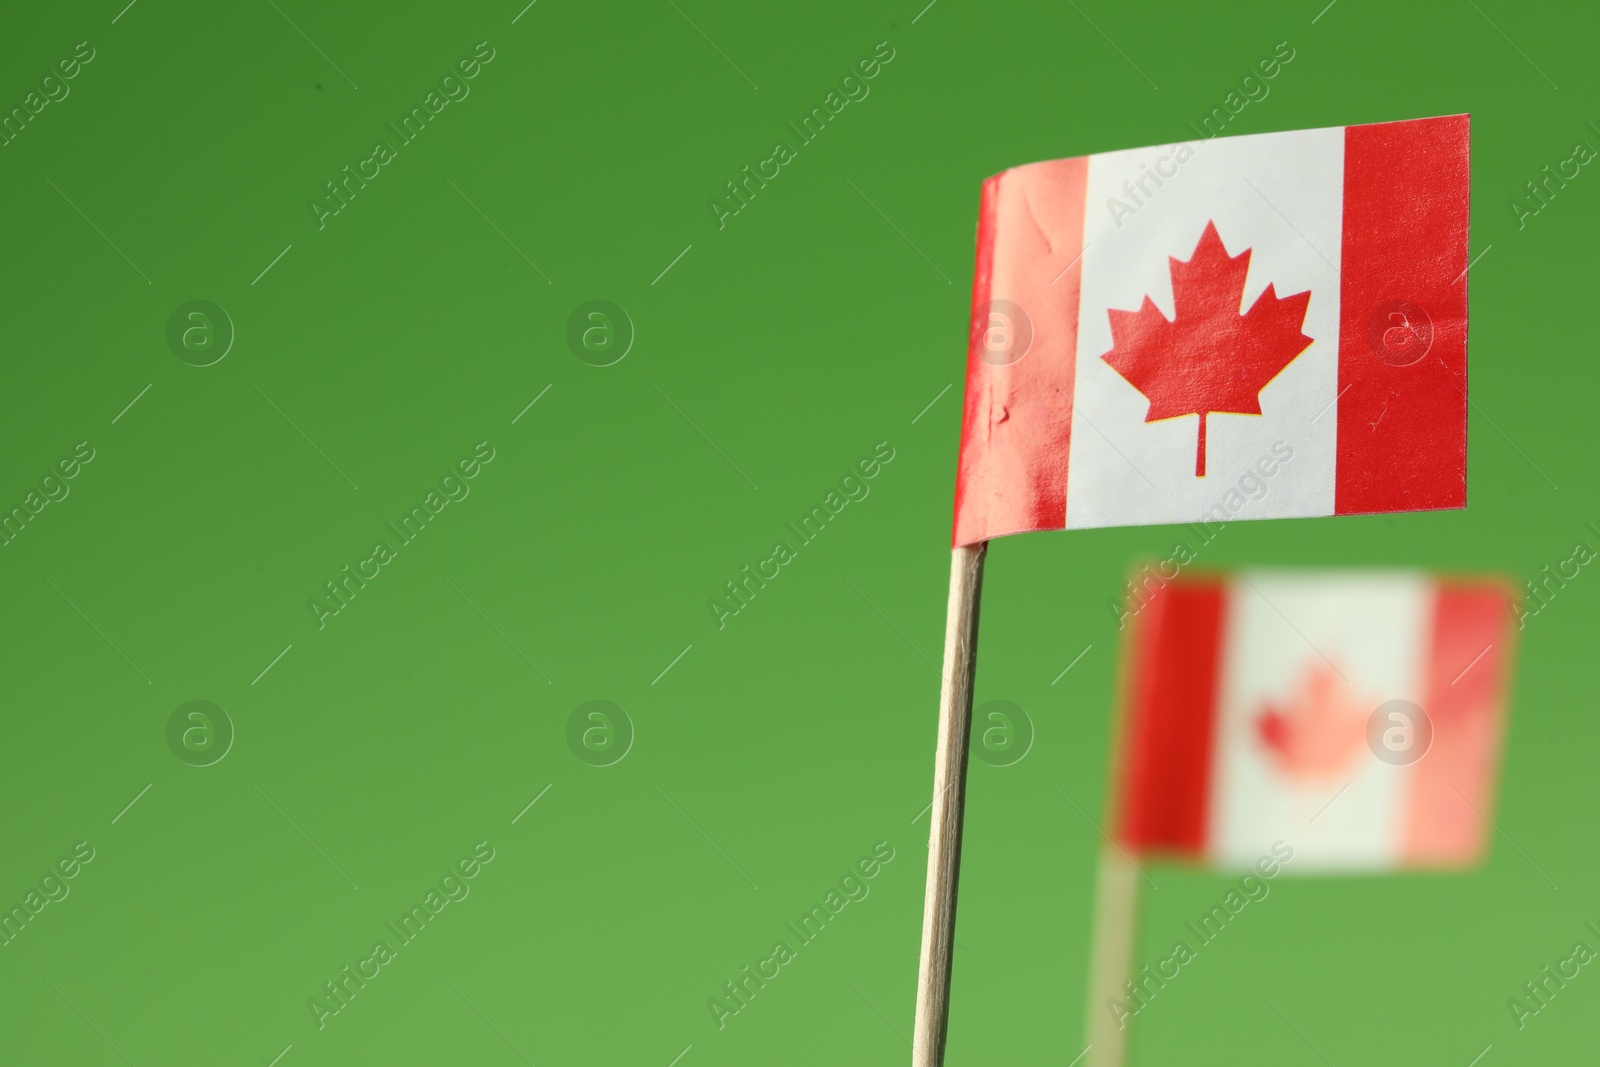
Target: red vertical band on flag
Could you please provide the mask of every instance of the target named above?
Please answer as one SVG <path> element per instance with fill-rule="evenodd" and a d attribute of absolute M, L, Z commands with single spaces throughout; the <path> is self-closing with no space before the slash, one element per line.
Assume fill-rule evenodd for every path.
<path fill-rule="evenodd" d="M 1432 744 L 1419 761 L 1412 765 L 1402 842 L 1404 863 L 1419 866 L 1463 866 L 1477 861 L 1485 851 L 1501 743 L 1512 638 L 1511 590 L 1494 582 L 1445 583 L 1438 589 L 1432 614 L 1431 650 L 1426 665 L 1423 709 L 1432 722 Z"/>
<path fill-rule="evenodd" d="M 1018 167 L 986 180 L 982 193 L 961 447 L 956 484 L 953 544 L 958 547 L 1010 532 L 1064 528 L 1068 453 L 1075 370 L 1084 214 L 1088 160 L 1082 157 Z"/>
<path fill-rule="evenodd" d="M 1465 507 L 1466 497 L 1466 359 L 1469 184 L 1469 116 L 1457 116 L 1347 127 L 1345 157 L 1335 512 L 1345 514 Z"/>
<path fill-rule="evenodd" d="M 1200 858 L 1206 845 L 1215 716 L 1226 598 L 1224 583 L 1207 579 L 1169 583 L 1156 591 L 1134 621 L 1124 712 L 1117 837 L 1136 850 L 1170 852 Z"/>

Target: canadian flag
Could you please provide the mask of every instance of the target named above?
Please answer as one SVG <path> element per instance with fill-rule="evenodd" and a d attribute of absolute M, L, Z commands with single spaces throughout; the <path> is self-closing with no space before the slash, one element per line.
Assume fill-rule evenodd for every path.
<path fill-rule="evenodd" d="M 1031 164 L 992 177 L 983 185 L 954 531 L 956 546 L 1025 530 L 1458 508 L 1465 505 L 1469 119 L 1461 116 L 1226 138 Z"/>
<path fill-rule="evenodd" d="M 1294 848 L 1294 872 L 1461 866 L 1480 858 L 1487 846 L 1501 742 L 1512 637 L 1509 588 L 1493 580 L 1440 579 L 1411 572 L 1244 572 L 1227 577 L 1178 578 L 1134 604 L 1122 722 L 1116 837 L 1130 851 L 1159 853 L 1229 867 L 1248 866 L 1282 840 Z"/>

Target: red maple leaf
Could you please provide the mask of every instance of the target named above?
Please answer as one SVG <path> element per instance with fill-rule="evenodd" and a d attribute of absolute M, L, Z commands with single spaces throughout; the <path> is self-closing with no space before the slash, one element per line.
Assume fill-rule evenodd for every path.
<path fill-rule="evenodd" d="M 1318 664 L 1307 669 L 1294 696 L 1282 707 L 1269 700 L 1255 720 L 1257 736 L 1282 770 L 1293 776 L 1330 776 L 1338 774 L 1365 743 L 1367 710 L 1332 667 Z"/>
<path fill-rule="evenodd" d="M 1270 283 L 1248 312 L 1239 313 L 1250 257 L 1250 249 L 1230 258 L 1213 222 L 1208 221 L 1189 262 L 1169 257 L 1176 317 L 1169 322 L 1147 294 L 1138 312 L 1109 309 L 1113 348 L 1101 358 L 1150 400 L 1145 423 L 1194 414 L 1200 416 L 1195 477 L 1206 475 L 1206 417 L 1213 412 L 1261 415 L 1259 392 L 1314 341 L 1301 332 L 1310 291 L 1279 298 Z"/>

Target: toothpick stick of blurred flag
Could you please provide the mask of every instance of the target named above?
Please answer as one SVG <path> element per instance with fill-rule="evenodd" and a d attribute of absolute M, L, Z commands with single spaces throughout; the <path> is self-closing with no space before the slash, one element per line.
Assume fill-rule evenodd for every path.
<path fill-rule="evenodd" d="M 1227 138 L 1039 163 L 1010 169 L 984 182 L 980 208 L 913 1053 L 914 1067 L 943 1065 L 982 564 L 989 538 L 1022 531 L 1358 514 L 1465 507 L 1469 118 L 1461 116 Z M 1504 625 L 1478 616 L 1498 594 L 1481 585 L 1440 585 L 1423 576 L 1241 577 L 1259 588 L 1171 582 L 1140 612 L 1134 674 L 1156 697 L 1130 696 L 1119 839 L 1130 856 L 1149 851 L 1226 864 L 1255 859 L 1264 827 L 1300 848 L 1295 870 L 1462 862 L 1480 849 L 1483 834 L 1443 801 L 1434 773 L 1470 804 L 1487 804 L 1499 705 L 1485 695 L 1469 716 L 1429 706 L 1435 757 L 1424 771 L 1370 760 L 1314 829 L 1291 832 L 1302 785 L 1352 745 L 1354 708 L 1401 699 L 1425 707 L 1463 636 L 1442 626 L 1441 606 L 1467 600 L 1470 638 L 1494 645 L 1471 670 L 1498 685 L 1506 671 Z M 1103 866 L 1094 973 L 1127 974 L 1138 872 L 1108 863 Z M 1184 608 L 1197 598 L 1213 605 L 1210 652 L 1202 652 L 1203 620 Z M 1122 1031 L 1113 1027 L 1093 1062 L 1116 1067 Z"/>

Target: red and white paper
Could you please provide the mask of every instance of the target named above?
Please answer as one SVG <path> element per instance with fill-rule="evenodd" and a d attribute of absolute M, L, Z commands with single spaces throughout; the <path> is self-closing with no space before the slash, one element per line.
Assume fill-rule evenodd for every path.
<path fill-rule="evenodd" d="M 1293 846 L 1295 872 L 1462 866 L 1481 858 L 1492 834 L 1494 788 L 1500 756 L 1513 628 L 1509 589 L 1497 581 L 1445 579 L 1409 572 L 1245 572 L 1224 578 L 1178 578 L 1154 591 L 1132 617 L 1123 711 L 1116 835 L 1123 847 L 1232 867 L 1251 864 L 1280 840 Z"/>
<path fill-rule="evenodd" d="M 1459 116 L 1217 139 L 1031 164 L 991 177 L 983 187 L 954 533 L 957 546 L 1025 530 L 1459 508 L 1465 505 L 1469 119 Z"/>

